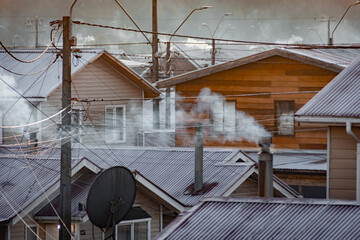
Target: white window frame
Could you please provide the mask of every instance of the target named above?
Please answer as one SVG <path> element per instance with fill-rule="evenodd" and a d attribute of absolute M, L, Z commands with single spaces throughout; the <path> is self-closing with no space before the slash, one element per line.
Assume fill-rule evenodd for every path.
<path fill-rule="evenodd" d="M 231 132 L 235 133 L 236 131 L 236 102 L 234 101 L 230 101 L 223 100 L 219 101 L 215 101 L 211 106 L 211 115 L 212 131 L 215 132 L 222 132 L 231 133 Z"/>
<path fill-rule="evenodd" d="M 277 136 L 294 136 L 295 134 L 295 120 L 294 116 L 295 112 L 295 102 L 291 100 L 278 100 L 280 101 L 275 101 L 275 112 L 276 110 L 275 116 L 276 122 L 275 120 L 276 128 L 277 132 L 276 133 Z M 280 106 L 279 108 L 279 104 L 285 104 L 292 105 L 292 112 L 290 111 L 287 113 L 283 113 L 281 112 L 282 110 Z"/>
<path fill-rule="evenodd" d="M 109 105 L 105 106 L 105 115 L 104 113 L 105 119 L 105 142 L 108 143 L 122 143 L 126 141 L 126 130 L 125 132 L 126 126 L 126 106 L 124 105 Z M 116 109 L 119 108 L 123 108 L 123 114 L 122 118 L 123 122 L 122 130 L 123 134 L 123 138 L 119 140 L 117 139 L 116 138 L 116 131 L 113 130 L 115 129 L 110 129 L 110 127 L 108 123 L 109 120 L 107 118 L 107 110 L 109 109 L 113 109 L 113 114 L 112 125 L 110 126 L 116 126 Z"/>
<path fill-rule="evenodd" d="M 25 225 L 25 240 L 28 240 L 28 228 L 36 228 L 36 235 L 39 236 L 39 227 L 36 225 Z"/>
<path fill-rule="evenodd" d="M 134 240 L 135 236 L 134 236 L 135 234 L 134 229 L 135 223 L 139 223 L 146 222 L 147 224 L 147 240 L 151 240 L 151 218 L 147 218 L 143 219 L 139 219 L 133 220 L 122 221 L 118 224 L 116 225 L 115 238 L 116 240 L 120 240 L 122 239 L 118 239 L 118 226 L 123 226 L 130 225 L 131 227 L 130 231 L 131 239 L 132 240 Z"/>

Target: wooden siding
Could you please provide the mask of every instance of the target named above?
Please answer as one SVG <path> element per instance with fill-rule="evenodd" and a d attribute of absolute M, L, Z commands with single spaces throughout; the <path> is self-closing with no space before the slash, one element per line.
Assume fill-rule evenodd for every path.
<path fill-rule="evenodd" d="M 213 74 L 182 83 L 176 85 L 176 94 L 180 97 L 196 97 L 204 87 L 210 88 L 212 92 L 218 93 L 224 96 L 229 95 L 234 95 L 255 94 L 251 96 L 241 97 L 237 96 L 227 97 L 227 101 L 236 101 L 236 109 L 240 111 L 244 112 L 253 117 L 270 132 L 274 133 L 276 129 L 275 124 L 275 101 L 294 101 L 295 112 L 316 94 L 314 93 L 288 94 L 275 94 L 278 93 L 291 92 L 318 91 L 322 88 L 337 75 L 337 73 L 311 65 L 302 63 L 294 60 L 278 56 L 274 56 L 265 59 Z M 327 139 L 326 126 L 320 126 L 313 127 L 305 126 L 301 126 L 295 122 L 295 136 L 274 136 L 273 141 L 274 147 L 279 148 L 306 149 L 326 149 Z M 209 146 L 254 147 L 257 145 L 245 141 L 237 140 L 226 141 L 220 138 L 212 138 L 206 134 L 205 139 L 205 145 Z M 180 128 L 185 124 L 177 121 L 176 136 L 176 145 L 181 146 L 191 146 L 194 133 L 192 128 L 186 129 Z M 176 109 L 189 111 L 194 104 L 195 99 L 176 99 Z M 209 116 L 199 116 L 196 121 L 200 119 L 208 124 Z M 193 122 L 187 122 L 187 126 L 194 126 Z M 264 95 L 256 95 L 256 94 L 269 93 Z"/>
<path fill-rule="evenodd" d="M 246 179 L 236 190 L 231 193 L 230 197 L 243 197 L 258 196 L 258 185 L 256 181 L 250 179 Z"/>
<path fill-rule="evenodd" d="M 308 174 L 300 173 L 286 173 L 278 172 L 274 174 L 286 183 L 286 184 L 290 185 L 309 186 L 318 186 L 325 187 L 326 185 L 326 174 L 324 173 L 312 173 Z"/>
<path fill-rule="evenodd" d="M 329 148 L 330 152 L 329 161 L 329 197 L 333 199 L 343 199 L 356 200 L 356 141 L 350 136 L 346 132 L 346 127 L 334 127 L 330 127 L 330 144 Z M 353 127 L 353 132 L 358 136 L 360 136 L 360 127 Z"/>
<path fill-rule="evenodd" d="M 74 103 L 74 108 L 78 108 L 86 110 L 81 115 L 86 119 L 83 123 L 84 132 L 85 136 L 82 137 L 83 143 L 89 145 L 97 145 L 105 144 L 105 106 L 111 106 L 124 105 L 126 109 L 126 141 L 118 143 L 108 143 L 106 144 L 127 145 L 135 145 L 136 141 L 136 134 L 142 130 L 142 103 L 143 91 L 138 87 L 115 70 L 100 58 L 87 66 L 73 77 L 72 92 L 72 97 L 79 99 L 105 99 L 103 100 L 115 99 L 112 101 L 93 101 L 88 104 L 80 102 Z M 48 101 L 41 103 L 41 108 L 49 116 L 61 110 L 61 86 L 49 96 Z M 44 141 L 59 138 L 59 127 L 50 121 L 45 121 L 40 128 L 43 128 L 41 139 Z M 55 120 L 60 121 L 60 116 L 56 116 Z"/>
<path fill-rule="evenodd" d="M 14 225 L 10 226 L 10 239 L 13 240 L 25 240 L 25 232 L 26 230 L 25 225 L 23 221 L 19 221 Z M 30 219 L 31 218 L 27 216 L 23 218 L 23 219 L 27 225 L 31 226 L 32 227 L 37 225 L 38 227 L 38 235 L 40 238 L 41 239 L 46 239 L 46 224 L 42 223 L 36 223 L 34 220 Z M 47 238 L 50 239 L 54 239 L 52 238 Z"/>

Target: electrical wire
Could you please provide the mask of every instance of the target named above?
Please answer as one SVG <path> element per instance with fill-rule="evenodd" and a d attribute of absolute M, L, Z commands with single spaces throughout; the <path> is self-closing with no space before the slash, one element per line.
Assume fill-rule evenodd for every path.
<path fill-rule="evenodd" d="M 1 65 L 0 66 L 0 67 L 6 71 L 16 75 L 25 76 L 29 76 L 38 74 L 47 70 L 56 62 L 60 55 L 59 52 L 56 57 L 51 63 L 40 70 L 35 72 L 29 73 L 23 74 L 25 73 L 18 73 L 11 70 Z"/>
<path fill-rule="evenodd" d="M 206 40 L 213 41 L 211 40 L 220 41 L 238 43 L 250 44 L 255 45 L 261 45 L 282 46 L 290 46 L 306 48 L 317 48 L 321 47 L 328 48 L 330 47 L 326 45 L 316 44 L 300 44 L 278 43 L 265 42 L 257 41 L 248 41 L 236 40 L 224 39 L 214 38 L 202 37 L 187 35 L 182 35 L 156 32 L 156 34 L 164 36 L 169 36 L 187 38 Z M 89 26 L 105 28 L 110 29 L 120 30 L 134 32 L 141 32 L 151 34 L 155 34 L 155 32 L 149 31 L 139 31 L 139 30 L 120 27 L 117 27 L 105 25 L 90 23 L 78 21 L 73 21 L 74 24 Z"/>
<path fill-rule="evenodd" d="M 36 125 L 51 119 L 52 118 L 61 114 L 70 106 L 72 105 L 70 105 L 65 108 L 54 114 L 48 117 L 43 119 L 36 122 L 31 123 L 27 124 L 12 126 L 0 126 L 0 129 L 4 129 L 17 128 L 29 127 L 30 126 Z"/>
<path fill-rule="evenodd" d="M 28 61 L 20 59 L 15 56 L 5 47 L 1 41 L 0 40 L 0 44 L 5 51 L 13 58 L 18 61 L 24 63 L 31 63 L 36 61 L 42 57 L 49 49 L 53 44 L 55 39 L 55 37 L 59 29 L 57 29 L 53 38 L 51 41 L 51 42 L 47 47 L 39 56 L 34 59 Z"/>

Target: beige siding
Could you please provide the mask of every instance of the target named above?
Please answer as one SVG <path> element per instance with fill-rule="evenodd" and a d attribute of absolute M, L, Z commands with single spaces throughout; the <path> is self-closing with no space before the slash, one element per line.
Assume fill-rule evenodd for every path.
<path fill-rule="evenodd" d="M 151 238 L 155 237 L 160 231 L 160 204 L 159 204 L 140 191 L 137 191 L 136 195 L 135 204 L 138 205 L 144 210 L 151 216 Z"/>
<path fill-rule="evenodd" d="M 84 235 L 80 235 L 80 239 L 83 240 L 91 240 L 95 239 L 98 240 L 102 239 L 102 232 L 99 228 L 95 226 L 89 221 L 80 224 L 80 232 L 84 231 Z"/>
<path fill-rule="evenodd" d="M 237 197 L 252 196 L 258 196 L 258 184 L 254 181 L 250 179 L 247 179 L 229 196 L 233 197 Z"/>
<path fill-rule="evenodd" d="M 356 141 L 350 136 L 346 132 L 345 127 L 330 127 L 330 144 L 329 148 L 330 152 L 329 161 L 329 197 L 336 199 L 348 199 L 355 200 L 356 198 L 355 194 L 356 188 Z M 360 128 L 356 128 L 352 128 L 356 135 L 360 137 Z"/>
<path fill-rule="evenodd" d="M 25 226 L 23 222 L 18 222 L 18 223 L 10 227 L 10 239 L 13 240 L 24 240 L 25 238 Z"/>
<path fill-rule="evenodd" d="M 85 99 L 96 99 L 113 100 L 111 101 L 100 101 L 90 102 L 89 104 L 78 102 L 73 107 L 87 110 L 81 114 L 87 119 L 83 123 L 84 132 L 85 136 L 82 137 L 83 143 L 89 145 L 97 145 L 105 144 L 104 128 L 105 120 L 105 106 L 114 106 L 123 105 L 126 109 L 126 142 L 114 143 L 115 145 L 135 145 L 136 134 L 142 130 L 142 101 L 143 91 L 138 87 L 99 58 L 99 59 L 88 65 L 73 77 L 72 94 L 72 98 Z M 41 104 L 42 110 L 50 116 L 61 110 L 61 86 L 49 96 L 46 102 Z M 42 124 L 42 141 L 49 141 L 60 138 L 58 128 L 52 121 L 47 121 Z M 55 120 L 60 121 L 60 116 L 56 116 Z"/>

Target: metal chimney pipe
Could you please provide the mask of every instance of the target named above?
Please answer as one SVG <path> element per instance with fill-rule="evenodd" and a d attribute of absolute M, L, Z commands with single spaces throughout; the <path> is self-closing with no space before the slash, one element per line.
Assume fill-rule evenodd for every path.
<path fill-rule="evenodd" d="M 195 144 L 195 176 L 194 189 L 195 193 L 203 189 L 203 127 L 201 123 L 197 123 L 196 125 Z"/>
<path fill-rule="evenodd" d="M 273 197 L 273 155 L 270 151 L 270 147 L 272 143 L 272 137 L 265 137 L 260 140 L 259 145 L 261 147 L 261 151 L 258 154 L 258 172 L 259 170 L 258 179 L 258 193 L 259 197 Z"/>

